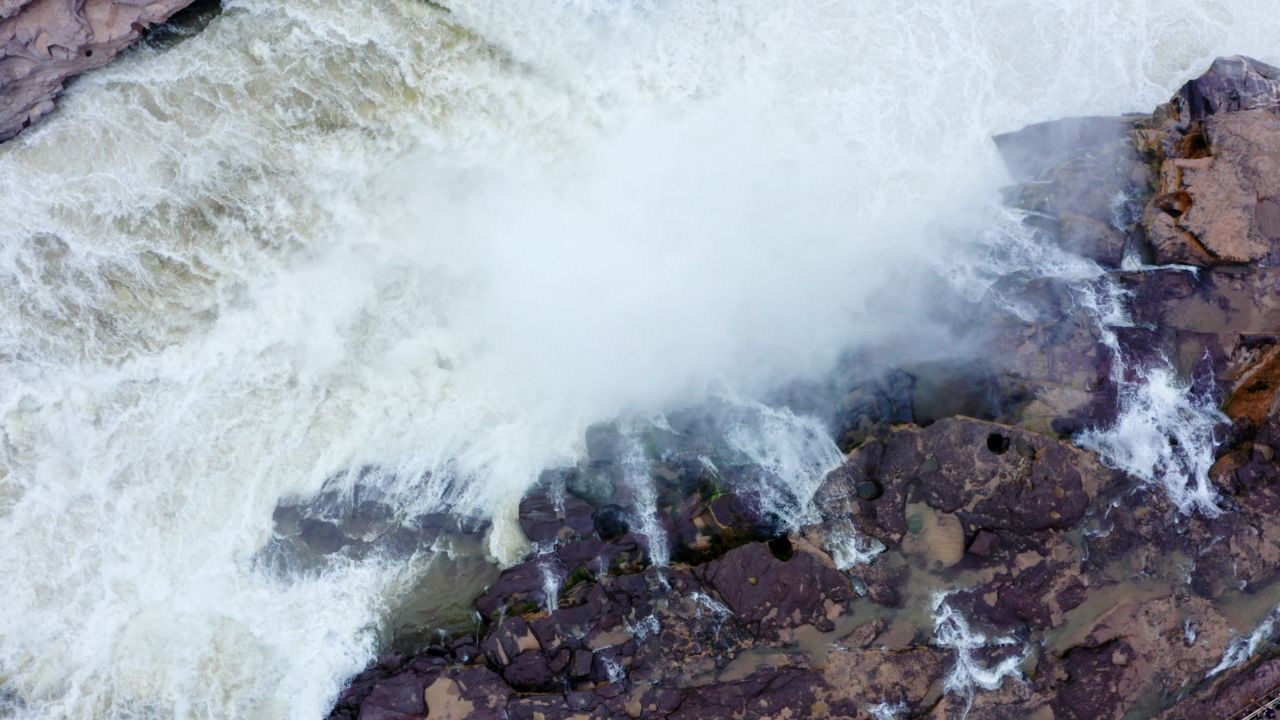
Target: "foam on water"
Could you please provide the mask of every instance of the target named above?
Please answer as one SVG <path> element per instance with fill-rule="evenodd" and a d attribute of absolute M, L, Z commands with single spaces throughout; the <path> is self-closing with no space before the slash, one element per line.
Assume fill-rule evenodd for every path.
<path fill-rule="evenodd" d="M 956 247 L 932 241 L 986 225 L 1002 172 L 987 136 L 1047 117 L 1150 108 L 1216 53 L 1247 52 L 1268 60 L 1279 23 L 1266 2 L 1048 2 L 1020 8 L 922 0 L 879 3 L 623 2 L 456 0 L 449 16 L 415 0 L 232 0 L 203 33 L 169 49 L 139 52 L 76 82 L 51 120 L 0 148 L 0 575 L 0 700 L 22 718 L 321 718 L 341 684 L 373 656 L 386 604 L 415 578 L 416 565 L 369 558 L 303 577 L 277 577 L 254 564 L 279 497 L 313 493 L 334 473 L 375 464 L 385 469 L 386 495 L 406 513 L 442 509 L 492 516 L 491 553 L 508 561 L 524 547 L 513 522 L 520 493 L 546 467 L 574 462 L 587 424 L 700 397 L 711 384 L 752 399 L 780 380 L 821 373 L 850 342 L 931 342 L 920 267 L 952 263 Z M 761 459 L 817 468 L 833 461 L 803 433 Z"/>
<path fill-rule="evenodd" d="M 908 716 L 909 708 L 905 702 L 893 703 L 882 702 L 867 707 L 868 711 L 875 720 L 898 720 Z"/>
<path fill-rule="evenodd" d="M 1218 440 L 1214 433 L 1216 426 L 1225 420 L 1214 399 L 1196 392 L 1178 377 L 1172 367 L 1166 364 L 1144 369 L 1138 378 L 1119 385 L 1118 417 L 1110 427 L 1087 431 L 1075 439 L 1081 446 L 1095 450 L 1110 464 L 1133 476 L 1163 488 L 1182 513 L 1199 512 L 1211 517 L 1221 512 L 1218 495 L 1209 478 Z"/>
<path fill-rule="evenodd" d="M 944 682 L 944 692 L 966 696 L 970 704 L 975 693 L 981 690 L 990 691 L 998 689 L 1006 678 L 1022 679 L 1021 666 L 1029 658 L 1030 649 L 1025 647 L 1018 654 L 1005 657 L 992 666 L 984 665 L 975 655 L 976 651 L 993 647 L 1018 645 L 1017 639 L 1005 636 L 991 638 L 972 629 L 969 623 L 962 614 L 948 603 L 946 593 L 938 593 L 934 599 L 934 644 L 956 651 L 954 663 Z"/>
<path fill-rule="evenodd" d="M 657 494 L 651 469 L 651 462 L 644 454 L 643 448 L 635 437 L 628 437 L 628 446 L 624 453 L 622 461 L 623 475 L 623 482 L 630 487 L 634 501 L 634 511 L 638 521 L 637 533 L 644 538 L 647 554 L 652 564 L 659 566 L 667 565 L 670 559 L 670 542 L 665 529 L 659 522 L 657 504 Z"/>
<path fill-rule="evenodd" d="M 811 501 L 825 476 L 841 464 L 843 457 L 823 424 L 814 418 L 800 417 L 788 410 L 775 408 L 758 403 L 739 405 L 744 411 L 736 415 L 726 432 L 727 443 L 764 471 L 756 486 L 745 489 L 756 493 L 761 499 L 762 510 L 775 516 L 784 528 L 793 531 L 820 519 Z"/>
<path fill-rule="evenodd" d="M 1112 280 L 1104 279 L 1080 289 L 1080 299 L 1097 321 L 1102 341 L 1111 350 L 1111 380 L 1117 389 L 1116 418 L 1108 427 L 1091 429 L 1077 435 L 1075 443 L 1098 452 L 1106 463 L 1165 491 L 1172 502 L 1184 513 L 1199 512 L 1211 517 L 1221 512 L 1209 475 L 1218 442 L 1215 429 L 1227 420 L 1209 389 L 1198 389 L 1181 379 L 1168 358 L 1134 359 L 1121 344 L 1115 331 L 1133 326 L 1127 309 L 1125 292 Z"/>
<path fill-rule="evenodd" d="M 559 594 L 565 578 L 549 563 L 542 563 L 540 567 L 542 579 L 542 592 L 545 611 L 549 613 L 554 612 L 558 607 Z"/>

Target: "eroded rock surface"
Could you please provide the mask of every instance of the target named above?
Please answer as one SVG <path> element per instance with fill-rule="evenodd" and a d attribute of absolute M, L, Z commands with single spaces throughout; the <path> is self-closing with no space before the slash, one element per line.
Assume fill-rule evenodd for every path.
<path fill-rule="evenodd" d="M 192 4 L 193 0 L 4 0 L 0 5 L 0 141 L 9 139 L 52 112 L 55 100 L 69 78 L 112 61 L 118 53 L 139 39 L 148 28 L 165 21 L 178 11 Z"/>

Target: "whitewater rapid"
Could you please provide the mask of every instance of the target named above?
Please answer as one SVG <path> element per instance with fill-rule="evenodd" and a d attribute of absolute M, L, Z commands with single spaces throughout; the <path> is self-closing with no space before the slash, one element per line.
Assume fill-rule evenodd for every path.
<path fill-rule="evenodd" d="M 145 47 L 74 83 L 53 117 L 0 149 L 0 535 L 0 715 L 24 718 L 320 718 L 346 679 L 374 655 L 385 610 L 420 574 L 420 564 L 377 560 L 334 564 L 323 573 L 284 578 L 255 565 L 280 498 L 313 494 L 329 476 L 377 463 L 396 480 L 386 490 L 405 513 L 439 509 L 494 518 L 489 553 L 508 561 L 523 549 L 512 522 L 520 493 L 545 468 L 577 459 L 587 424 L 717 393 L 752 404 L 780 381 L 819 375 L 850 345 L 933 345 L 926 272 L 955 262 L 956 238 L 989 222 L 1004 175 L 988 136 L 1046 118 L 1152 108 L 1217 54 L 1247 53 L 1271 62 L 1280 21 L 1265 2 L 858 2 L 448 1 L 449 13 L 417 0 L 233 0 L 201 34 L 167 49 Z M 766 423 L 743 431 L 782 475 L 809 482 L 836 449 Z"/>

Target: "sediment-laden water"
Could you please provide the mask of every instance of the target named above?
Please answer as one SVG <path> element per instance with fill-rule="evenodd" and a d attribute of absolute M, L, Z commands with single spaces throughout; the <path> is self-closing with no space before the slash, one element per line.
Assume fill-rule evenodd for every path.
<path fill-rule="evenodd" d="M 431 558 L 367 556 L 292 574 L 260 561 L 277 503 L 378 466 L 380 490 L 403 516 L 438 511 L 492 519 L 487 552 L 509 561 L 523 549 L 511 521 L 521 492 L 544 468 L 573 462 L 583 451 L 586 426 L 621 415 L 651 418 L 669 406 L 711 396 L 748 410 L 734 437 L 781 481 L 802 489 L 839 456 L 832 442 L 815 442 L 810 420 L 756 404 L 781 382 L 821 375 L 846 348 L 873 345 L 912 355 L 964 351 L 932 311 L 936 278 L 983 283 L 966 241 L 999 223 L 996 189 L 1006 180 L 988 136 L 1040 119 L 1150 108 L 1219 53 L 1247 53 L 1272 62 L 1279 21 L 1265 2 L 997 3 L 923 2 L 543 2 L 370 0 L 231 1 L 199 35 L 143 48 L 74 83 L 50 121 L 0 147 L 0 603 L 0 714 L 29 718 L 319 718 L 344 682 L 375 654 L 387 608 L 418 581 Z M 1142 432 L 1112 434 L 1116 462 L 1153 479 L 1198 472 L 1144 456 Z M 995 256 L 1015 254 L 996 235 Z"/>

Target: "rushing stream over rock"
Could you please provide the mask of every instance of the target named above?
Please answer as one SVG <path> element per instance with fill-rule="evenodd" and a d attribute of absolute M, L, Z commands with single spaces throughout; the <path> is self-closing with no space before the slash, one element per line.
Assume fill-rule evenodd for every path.
<path fill-rule="evenodd" d="M 1155 113 L 1024 126 L 1067 117 L 1151 112 L 1219 55 L 1243 52 L 1274 62 L 1279 23 L 1269 3 L 1069 1 L 1022 7 L 902 0 L 900 3 L 224 0 L 222 3 L 0 0 L 0 718 L 1114 717 L 1220 711 L 1275 675 L 1268 614 L 1277 606 L 1275 77 L 1264 64 L 1227 59 Z"/>

